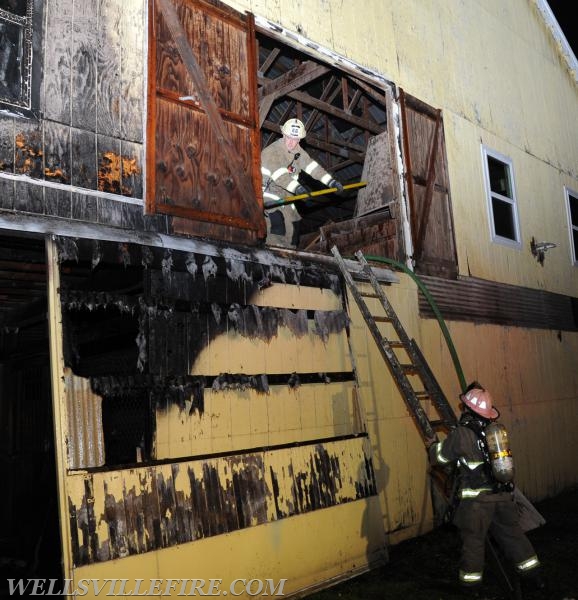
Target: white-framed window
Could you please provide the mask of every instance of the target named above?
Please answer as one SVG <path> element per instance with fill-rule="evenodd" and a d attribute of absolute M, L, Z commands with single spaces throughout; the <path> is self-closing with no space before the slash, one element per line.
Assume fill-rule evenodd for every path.
<path fill-rule="evenodd" d="M 568 219 L 570 240 L 571 256 L 573 266 L 578 266 L 578 193 L 568 188 L 565 188 L 566 203 Z"/>
<path fill-rule="evenodd" d="M 514 174 L 512 160 L 482 145 L 483 163 L 490 229 L 492 241 L 512 247 L 521 248 L 521 240 L 514 181 Z"/>

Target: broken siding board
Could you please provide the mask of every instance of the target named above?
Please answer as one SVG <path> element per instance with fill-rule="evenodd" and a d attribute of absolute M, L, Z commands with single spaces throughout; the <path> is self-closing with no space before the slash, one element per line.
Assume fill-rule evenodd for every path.
<path fill-rule="evenodd" d="M 71 182 L 71 134 L 68 126 L 46 120 L 44 122 L 44 180 L 67 184 Z"/>
<path fill-rule="evenodd" d="M 96 132 L 96 113 L 97 59 L 96 52 L 99 37 L 97 11 L 98 6 L 97 2 L 75 2 L 73 16 L 72 61 L 71 88 L 71 125 L 80 129 Z"/>
<path fill-rule="evenodd" d="M 45 37 L 44 69 L 44 91 L 45 95 L 44 108 L 44 114 L 45 118 L 69 125 L 71 121 L 71 94 L 72 32 L 73 0 L 52 0 L 46 3 L 46 31 L 51 33 Z"/>
<path fill-rule="evenodd" d="M 120 25 L 121 62 L 120 87 L 121 136 L 124 141 L 143 142 L 143 116 L 144 81 L 143 64 L 145 64 L 144 47 L 145 17 L 146 9 L 141 2 L 125 2 L 122 7 Z"/>
<path fill-rule="evenodd" d="M 96 52 L 97 89 L 96 96 L 96 125 L 98 133 L 113 137 L 120 137 L 120 89 L 121 55 L 120 26 L 122 9 L 118 0 L 97 0 L 98 32 Z"/>
<path fill-rule="evenodd" d="M 71 180 L 72 185 L 93 190 L 97 190 L 97 166 L 96 143 L 96 137 L 93 132 L 71 127 L 71 163 L 72 167 Z"/>

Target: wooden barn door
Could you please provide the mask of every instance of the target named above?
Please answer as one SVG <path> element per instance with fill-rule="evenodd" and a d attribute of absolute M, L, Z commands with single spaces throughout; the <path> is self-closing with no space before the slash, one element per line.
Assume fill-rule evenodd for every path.
<path fill-rule="evenodd" d="M 410 218 L 413 247 L 413 255 L 416 273 L 451 278 L 457 277 L 457 262 L 454 232 L 441 111 L 432 107 L 400 90 L 400 100 L 403 128 L 403 150 L 405 166 L 405 174 L 410 206 Z"/>
<path fill-rule="evenodd" d="M 251 14 L 242 15 L 223 5 L 202 0 L 155 0 L 150 3 L 149 28 L 150 37 L 147 167 L 147 213 L 159 212 L 172 215 L 174 228 L 183 232 L 234 241 L 250 241 L 264 235 L 265 227 L 262 207 L 260 165 L 260 148 L 258 120 L 254 24 Z"/>

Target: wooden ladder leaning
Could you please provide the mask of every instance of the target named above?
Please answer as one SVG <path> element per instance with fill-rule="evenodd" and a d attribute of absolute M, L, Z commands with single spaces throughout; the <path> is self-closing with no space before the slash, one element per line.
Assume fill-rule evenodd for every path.
<path fill-rule="evenodd" d="M 355 256 L 361 267 L 361 272 L 371 285 L 373 292 L 361 292 L 348 269 L 337 247 L 333 246 L 331 251 L 350 291 L 390 371 L 421 434 L 426 447 L 438 440 L 437 431 L 448 431 L 456 425 L 457 420 L 454 412 L 414 339 L 410 339 L 382 288 L 373 271 L 361 251 L 356 252 Z M 382 310 L 381 314 L 372 314 L 365 298 L 378 299 Z M 438 418 L 430 419 L 424 407 L 424 402 L 429 400 L 436 410 Z M 389 323 L 391 334 L 386 335 L 377 323 Z"/>

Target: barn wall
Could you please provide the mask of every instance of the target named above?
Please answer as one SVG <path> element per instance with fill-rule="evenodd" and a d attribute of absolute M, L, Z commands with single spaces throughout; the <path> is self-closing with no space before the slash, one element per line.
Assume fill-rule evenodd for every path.
<path fill-rule="evenodd" d="M 476 1 L 459 4 L 416 0 L 405 2 L 366 1 L 361 12 L 354 3 L 328 2 L 324 4 L 303 0 L 288 5 L 258 0 L 230 0 L 226 3 L 270 20 L 379 73 L 422 101 L 442 110 L 460 274 L 577 296 L 576 269 L 572 266 L 563 186 L 578 189 L 578 86 L 533 0 L 515 0 L 509 3 Z M 513 160 L 522 242 L 522 249 L 513 249 L 491 242 L 483 175 L 482 143 Z M 555 242 L 559 247 L 549 253 L 543 269 L 531 255 L 529 245 L 531 238 Z M 363 31 L 363 35 L 351 35 L 356 31 Z"/>
<path fill-rule="evenodd" d="M 491 391 L 503 422 L 510 433 L 516 469 L 516 482 L 527 496 L 535 501 L 554 495 L 578 482 L 578 474 L 574 458 L 578 449 L 575 430 L 578 419 L 578 374 L 576 368 L 578 337 L 575 333 L 447 321 L 447 326 L 467 382 L 477 379 Z M 381 501 L 384 526 L 392 543 L 430 530 L 432 521 L 426 454 L 419 433 L 393 380 L 388 373 L 360 314 L 352 301 L 352 341 L 360 376 L 360 389 L 372 444 L 377 486 Z M 403 274 L 399 283 L 384 290 L 410 336 L 415 338 L 454 409 L 458 410 L 459 379 L 446 343 L 436 320 L 418 318 L 416 283 Z M 426 410 L 432 418 L 437 418 L 435 410 L 425 404 Z"/>
<path fill-rule="evenodd" d="M 60 364 L 54 387 L 61 390 L 61 475 L 67 554 L 64 561 L 78 577 L 131 576 L 176 576 L 195 563 L 205 578 L 219 565 L 232 564 L 253 576 L 289 577 L 289 592 L 364 569 L 371 561 L 383 558 L 384 535 L 392 542 L 429 530 L 431 515 L 425 451 L 416 429 L 356 310 L 352 308 L 352 339 L 360 381 L 359 394 L 353 381 L 318 383 L 294 389 L 279 383 L 265 396 L 252 389 L 207 389 L 204 414 L 173 405 L 155 411 L 157 464 L 99 471 L 103 458 L 99 448 L 83 453 L 71 409 L 87 386 L 66 386 Z M 226 4 L 271 20 L 385 76 L 415 96 L 442 109 L 460 274 L 577 296 L 576 272 L 570 265 L 563 185 L 578 189 L 577 85 L 568 73 L 532 1 L 462 3 L 369 1 L 360 12 L 354 3 L 306 0 L 284 3 L 261 0 L 230 1 Z M 146 33 L 145 2 L 48 0 L 46 6 L 42 119 L 27 121 L 0 113 L 0 206 L 3 216 L 18 213 L 108 225 L 127 231 L 172 232 L 167 216 L 143 215 L 144 82 Z M 468 379 L 477 378 L 490 388 L 511 432 L 520 485 L 533 500 L 549 496 L 578 481 L 575 464 L 578 385 L 576 372 L 577 338 L 573 333 L 450 322 L 449 327 Z M 128 529 L 118 505 L 149 500 L 160 510 L 157 484 L 169 482 L 169 496 L 188 510 L 192 501 L 182 473 L 207 469 L 219 474 L 218 494 L 230 493 L 225 477 L 240 466 L 256 465 L 261 484 L 262 528 L 249 517 L 247 526 L 181 543 L 169 534 L 175 522 L 167 519 L 157 539 L 160 553 L 141 545 L 139 528 Z M 220 332 L 190 366 L 190 376 L 241 372 L 291 374 L 295 371 L 348 370 L 351 366 L 343 331 L 321 340 L 308 320 L 307 334 L 298 340 L 282 328 L 270 341 L 242 339 L 232 331 Z M 490 244 L 480 150 L 482 142 L 514 160 L 523 245 L 521 251 Z M 409 333 L 417 339 L 448 397 L 456 400 L 459 385 L 441 335 L 432 320 L 419 318 L 416 286 L 406 278 L 387 290 Z M 295 464 L 303 468 L 305 482 L 312 483 L 318 441 L 343 468 L 341 481 L 324 471 L 340 492 L 331 504 L 282 518 L 271 511 L 276 497 L 271 473 L 275 473 L 288 508 Z M 268 306 L 326 310 L 336 299 L 294 283 L 274 286 L 262 301 Z M 528 254 L 530 236 L 557 242 L 542 267 Z M 91 397 L 94 420 L 93 443 L 99 443 L 98 401 Z M 372 461 L 375 489 L 371 488 L 360 465 Z M 60 335 L 60 306 L 52 310 L 53 331 Z M 243 550 L 258 547 L 263 567 Z M 306 537 L 308 561 L 295 559 Z M 134 552 L 115 535 L 120 531 L 133 541 Z M 88 505 L 98 507 L 89 531 Z M 86 532 L 94 544 L 88 547 L 79 542 Z M 62 359 L 62 348 L 53 347 L 53 358 Z M 68 453 L 69 433 L 77 445 Z M 245 575 L 231 569 L 230 578 Z"/>
<path fill-rule="evenodd" d="M 222 578 L 224 590 L 236 577 L 287 579 L 285 593 L 322 585 L 325 580 L 358 573 L 385 560 L 386 549 L 371 448 L 355 380 L 338 277 L 317 265 L 291 261 L 289 268 L 231 260 L 229 251 L 218 257 L 105 242 L 58 238 L 51 256 L 58 255 L 57 274 L 52 280 L 55 301 L 61 306 L 54 339 L 60 340 L 59 404 L 61 500 L 65 517 L 64 541 L 74 583 L 93 577 L 174 578 L 181 577 Z M 104 406 L 149 404 L 153 441 L 120 454 L 110 444 L 124 441 L 111 435 Z M 128 324 L 139 324 L 139 334 L 129 328 L 129 340 L 138 341 L 138 353 L 118 337 Z M 98 280 L 109 282 L 105 291 L 98 287 Z M 118 278 L 119 258 L 126 260 Z M 119 437 L 132 435 L 132 426 Z M 255 563 L 254 552 L 264 557 Z"/>

